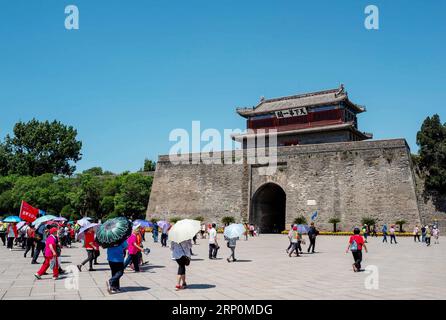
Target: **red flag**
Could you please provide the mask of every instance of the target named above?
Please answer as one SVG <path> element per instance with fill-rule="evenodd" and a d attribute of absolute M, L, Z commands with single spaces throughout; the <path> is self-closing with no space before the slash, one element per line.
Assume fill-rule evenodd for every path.
<path fill-rule="evenodd" d="M 24 201 L 22 201 L 22 203 L 19 217 L 23 220 L 28 222 L 32 222 L 36 220 L 39 213 L 39 209 L 33 207 Z"/>

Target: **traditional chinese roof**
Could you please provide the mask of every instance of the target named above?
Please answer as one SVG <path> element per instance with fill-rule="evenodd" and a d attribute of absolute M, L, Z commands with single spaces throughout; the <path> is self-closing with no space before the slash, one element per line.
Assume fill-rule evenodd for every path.
<path fill-rule="evenodd" d="M 339 88 L 328 90 L 302 94 L 294 95 L 271 99 L 264 99 L 262 98 L 258 105 L 252 108 L 237 108 L 237 113 L 245 118 L 256 115 L 272 113 L 274 112 L 291 108 L 308 107 L 338 104 L 342 102 L 351 107 L 359 113 L 364 112 L 365 111 L 365 107 L 355 104 L 349 100 L 347 92 L 344 90 L 344 86 L 342 84 Z"/>

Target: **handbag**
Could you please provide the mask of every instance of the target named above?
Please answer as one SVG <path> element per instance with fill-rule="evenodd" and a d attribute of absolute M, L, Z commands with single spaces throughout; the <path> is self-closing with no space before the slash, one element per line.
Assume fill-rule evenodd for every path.
<path fill-rule="evenodd" d="M 185 265 L 188 266 L 190 265 L 191 260 L 186 254 L 181 244 L 179 244 L 184 254 L 183 256 L 185 259 Z"/>

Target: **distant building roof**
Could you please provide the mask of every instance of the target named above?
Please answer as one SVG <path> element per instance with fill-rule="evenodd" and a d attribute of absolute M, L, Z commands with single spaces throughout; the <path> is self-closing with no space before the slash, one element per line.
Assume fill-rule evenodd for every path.
<path fill-rule="evenodd" d="M 255 115 L 270 113 L 291 108 L 305 107 L 327 105 L 336 104 L 343 102 L 355 109 L 358 113 L 365 112 L 365 107 L 353 103 L 348 99 L 348 95 L 342 84 L 339 88 L 328 90 L 302 94 L 277 98 L 271 99 L 266 99 L 262 98 L 259 104 L 252 108 L 237 108 L 237 113 L 243 117 L 247 117 Z"/>

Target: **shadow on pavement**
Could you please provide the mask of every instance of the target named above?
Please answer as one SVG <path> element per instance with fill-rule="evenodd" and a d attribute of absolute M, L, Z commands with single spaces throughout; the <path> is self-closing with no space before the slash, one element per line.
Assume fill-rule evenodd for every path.
<path fill-rule="evenodd" d="M 188 284 L 187 287 L 189 289 L 209 289 L 217 287 L 215 285 L 205 284 Z"/>
<path fill-rule="evenodd" d="M 147 287 L 141 287 L 137 286 L 139 287 L 121 287 L 122 292 L 132 292 L 145 291 L 151 289 Z"/>

